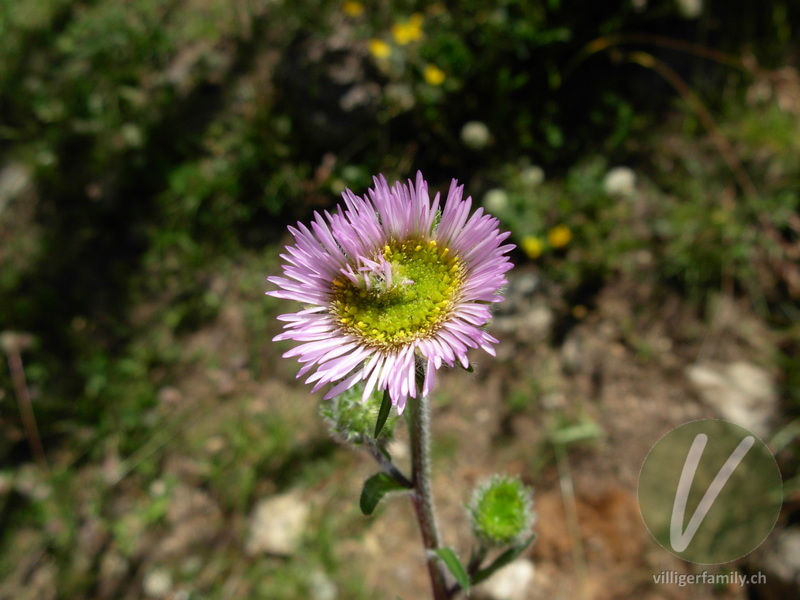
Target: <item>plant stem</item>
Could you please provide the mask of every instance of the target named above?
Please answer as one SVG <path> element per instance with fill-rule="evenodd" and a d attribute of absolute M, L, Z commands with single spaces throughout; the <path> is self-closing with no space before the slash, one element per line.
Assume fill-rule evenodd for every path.
<path fill-rule="evenodd" d="M 21 335 L 6 332 L 3 337 L 2 344 L 7 353 L 9 368 L 22 421 L 32 456 L 44 471 L 49 473 L 48 462 L 42 444 L 32 406 L 30 394 L 27 385 L 21 355 L 21 347 L 25 342 Z"/>
<path fill-rule="evenodd" d="M 384 472 L 392 477 L 396 481 L 409 489 L 413 488 L 413 484 L 382 452 L 380 447 L 370 439 L 365 442 L 365 445 L 372 456 L 381 467 Z"/>
<path fill-rule="evenodd" d="M 409 398 L 407 408 L 408 412 L 411 449 L 412 485 L 411 498 L 419 525 L 426 554 L 426 560 L 431 582 L 434 600 L 448 600 L 450 597 L 444 577 L 433 551 L 441 546 L 433 507 L 430 480 L 430 448 L 429 403 L 427 398 L 422 397 L 418 399 Z"/>
<path fill-rule="evenodd" d="M 588 587 L 586 563 L 586 558 L 582 541 L 573 481 L 570 470 L 567 450 L 564 443 L 555 443 L 554 448 L 556 453 L 561 491 L 564 504 L 567 527 L 571 541 L 574 566 L 578 582 L 578 592 L 577 597 L 581 600 L 588 598 Z"/>

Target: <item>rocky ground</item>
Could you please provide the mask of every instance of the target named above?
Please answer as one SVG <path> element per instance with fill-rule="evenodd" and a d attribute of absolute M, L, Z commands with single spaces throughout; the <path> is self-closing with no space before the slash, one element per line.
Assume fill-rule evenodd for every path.
<path fill-rule="evenodd" d="M 444 372 L 434 398 L 434 492 L 444 541 L 466 557 L 471 543 L 464 506 L 474 485 L 495 472 L 514 473 L 535 489 L 536 541 L 518 560 L 476 591 L 476 597 L 517 600 L 552 599 L 766 599 L 795 597 L 800 570 L 796 553 L 800 535 L 789 523 L 798 498 L 790 498 L 778 527 L 759 550 L 738 562 L 709 570 L 767 573 L 767 585 L 752 588 L 656 585 L 652 577 L 666 570 L 695 574 L 704 568 L 675 559 L 650 537 L 639 513 L 636 491 L 639 470 L 652 444 L 672 428 L 697 418 L 716 417 L 737 421 L 768 439 L 784 424 L 777 389 L 780 374 L 767 360 L 776 340 L 744 302 L 720 294 L 702 317 L 677 295 L 659 295 L 645 285 L 620 280 L 605 287 L 587 305 L 569 306 L 531 270 L 513 272 L 507 299 L 491 327 L 501 340 L 497 359 L 476 354 L 476 373 Z M 326 600 L 350 598 L 355 588 L 362 598 L 425 598 L 429 592 L 418 533 L 408 500 L 392 497 L 370 518 L 359 514 L 358 498 L 362 481 L 376 469 L 369 457 L 331 443 L 317 414 L 316 399 L 294 378 L 295 364 L 276 360 L 277 345 L 264 342 L 261 373 L 246 366 L 248 325 L 242 303 L 232 297 L 213 324 L 185 339 L 185 352 L 195 358 L 173 385 L 163 388 L 157 414 L 173 427 L 134 457 L 121 457 L 110 439 L 105 463 L 80 467 L 74 505 L 82 523 L 70 570 L 97 579 L 94 598 L 259 598 L 259 576 L 277 589 L 285 572 L 304 582 L 303 597 Z M 23 559 L 0 587 L 0 598 L 57 598 L 56 569 L 36 531 L 20 529 L 13 542 Z M 31 466 L 26 494 L 47 500 L 49 485 Z M 89 506 L 98 485 L 110 491 L 109 507 L 99 516 Z M 402 425 L 391 450 L 401 464 L 408 454 Z M 151 453 L 160 472 L 144 477 L 138 464 Z M 271 322 L 264 338 L 280 326 Z M 287 591 L 281 597 L 302 597 Z"/>
<path fill-rule="evenodd" d="M 565 316 L 574 322 L 561 340 L 556 339 L 563 314 L 537 285 L 535 274 L 517 274 L 511 283 L 510 306 L 502 310 L 493 327 L 502 337 L 499 365 L 483 358 L 475 378 L 458 372 L 447 375 L 438 394 L 448 399 L 433 417 L 438 435 L 458 447 L 437 465 L 435 484 L 446 540 L 466 554 L 469 541 L 464 531 L 463 495 L 475 482 L 497 470 L 518 474 L 536 490 L 537 541 L 523 559 L 483 590 L 486 597 L 530 599 L 545 598 L 768 598 L 777 582 L 773 570 L 794 560 L 789 557 L 765 559 L 763 552 L 719 569 L 763 570 L 771 573 L 767 587 L 750 589 L 655 585 L 652 577 L 665 569 L 689 574 L 699 569 L 668 554 L 648 534 L 638 510 L 636 487 L 640 467 L 654 442 L 674 427 L 698 418 L 726 418 L 768 436 L 780 419 L 774 373 L 759 362 L 771 340 L 768 330 L 743 306 L 729 298 L 718 298 L 709 323 L 703 323 L 675 297 L 655 301 L 649 290 L 621 282 L 600 292 L 592 309 Z M 375 563 L 383 553 L 395 556 L 398 551 L 385 545 L 414 542 L 408 507 L 393 505 L 375 526 Z M 369 573 L 378 588 L 393 580 L 388 589 L 404 590 L 409 561 L 419 563 L 419 555 L 413 543 L 398 567 L 393 560 Z M 554 453 L 555 441 L 568 426 L 584 439 L 566 447 L 566 454 Z M 779 528 L 766 545 L 765 551 L 796 537 L 792 530 Z M 423 577 L 418 591 L 409 597 L 422 597 L 426 585 Z"/>

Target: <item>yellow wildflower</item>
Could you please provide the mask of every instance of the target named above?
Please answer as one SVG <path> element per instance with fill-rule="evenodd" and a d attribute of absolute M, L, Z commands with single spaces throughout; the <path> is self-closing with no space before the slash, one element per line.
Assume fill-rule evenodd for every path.
<path fill-rule="evenodd" d="M 541 255 L 544 247 L 542 240 L 536 236 L 526 235 L 522 239 L 520 244 L 521 248 L 530 259 L 536 259 Z"/>
<path fill-rule="evenodd" d="M 558 225 L 550 230 L 548 233 L 548 242 L 552 247 L 557 249 L 562 248 L 569 244 L 572 238 L 572 232 L 566 225 Z"/>
<path fill-rule="evenodd" d="M 369 52 L 377 59 L 383 59 L 388 58 L 391 53 L 391 47 L 385 42 L 376 38 L 372 38 L 374 39 L 369 40 Z"/>
<path fill-rule="evenodd" d="M 396 43 L 400 45 L 406 45 L 414 41 L 419 41 L 422 37 L 422 25 L 424 21 L 423 15 L 419 13 L 415 13 L 406 21 L 392 25 L 392 34 Z"/>
<path fill-rule="evenodd" d="M 437 86 L 442 84 L 446 78 L 446 74 L 442 70 L 437 67 L 433 65 L 427 65 L 424 70 L 424 78 L 427 83 L 431 85 Z"/>
<path fill-rule="evenodd" d="M 364 12 L 364 5 L 359 2 L 352 0 L 347 0 L 342 5 L 342 9 L 344 13 L 350 17 L 357 17 L 361 16 Z"/>

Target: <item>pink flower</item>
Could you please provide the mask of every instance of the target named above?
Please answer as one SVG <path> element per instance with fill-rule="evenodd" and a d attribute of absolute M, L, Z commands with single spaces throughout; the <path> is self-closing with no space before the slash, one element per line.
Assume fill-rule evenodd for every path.
<path fill-rule="evenodd" d="M 444 365 L 469 367 L 468 349 L 478 347 L 493 355 L 497 340 L 484 330 L 491 318 L 489 304 L 503 300 L 499 290 L 507 283 L 505 273 L 513 267 L 506 255 L 514 246 L 501 244 L 510 234 L 500 232 L 497 219 L 483 213 L 480 207 L 470 216 L 471 198 L 462 199 L 463 187 L 453 180 L 443 207 L 438 193 L 431 203 L 426 182 L 419 172 L 415 183 L 395 183 L 390 189 L 383 177 L 374 178 L 375 187 L 362 199 L 347 189 L 343 194 L 344 204 L 334 213 L 315 214 L 310 226 L 289 227 L 296 245 L 286 247 L 282 277 L 267 278 L 280 289 L 267 294 L 304 303 L 303 310 L 279 316 L 285 331 L 273 339 L 300 342 L 283 357 L 297 357 L 302 366 L 297 377 L 311 373 L 307 380 L 315 391 L 328 384 L 335 384 L 324 397 L 331 398 L 364 381 L 364 399 L 376 390 L 388 390 L 392 402 L 401 413 L 409 396 L 428 395 L 434 386 L 435 372 Z M 417 390 L 417 362 L 424 366 L 422 390 Z"/>

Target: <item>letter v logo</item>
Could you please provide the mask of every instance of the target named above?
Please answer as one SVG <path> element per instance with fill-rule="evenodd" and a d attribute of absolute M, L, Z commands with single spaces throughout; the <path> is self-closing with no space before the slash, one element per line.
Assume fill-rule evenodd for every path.
<path fill-rule="evenodd" d="M 682 531 L 687 502 L 696 471 L 701 459 L 709 437 L 701 433 L 696 436 L 684 463 L 674 501 L 670 527 L 670 543 L 675 552 L 683 552 L 688 547 L 704 519 L 710 510 L 722 489 L 742 460 L 755 443 L 755 438 L 751 436 L 744 437 L 723 465 L 706 491 L 687 525 L 686 530 Z"/>
<path fill-rule="evenodd" d="M 783 495 L 781 475 L 774 457 L 764 442 L 747 429 L 725 420 L 704 419 L 683 424 L 668 432 L 652 446 L 642 465 L 637 491 L 640 511 L 645 525 L 657 543 L 679 558 L 699 564 L 722 564 L 738 559 L 755 549 L 771 532 L 779 516 Z"/>

